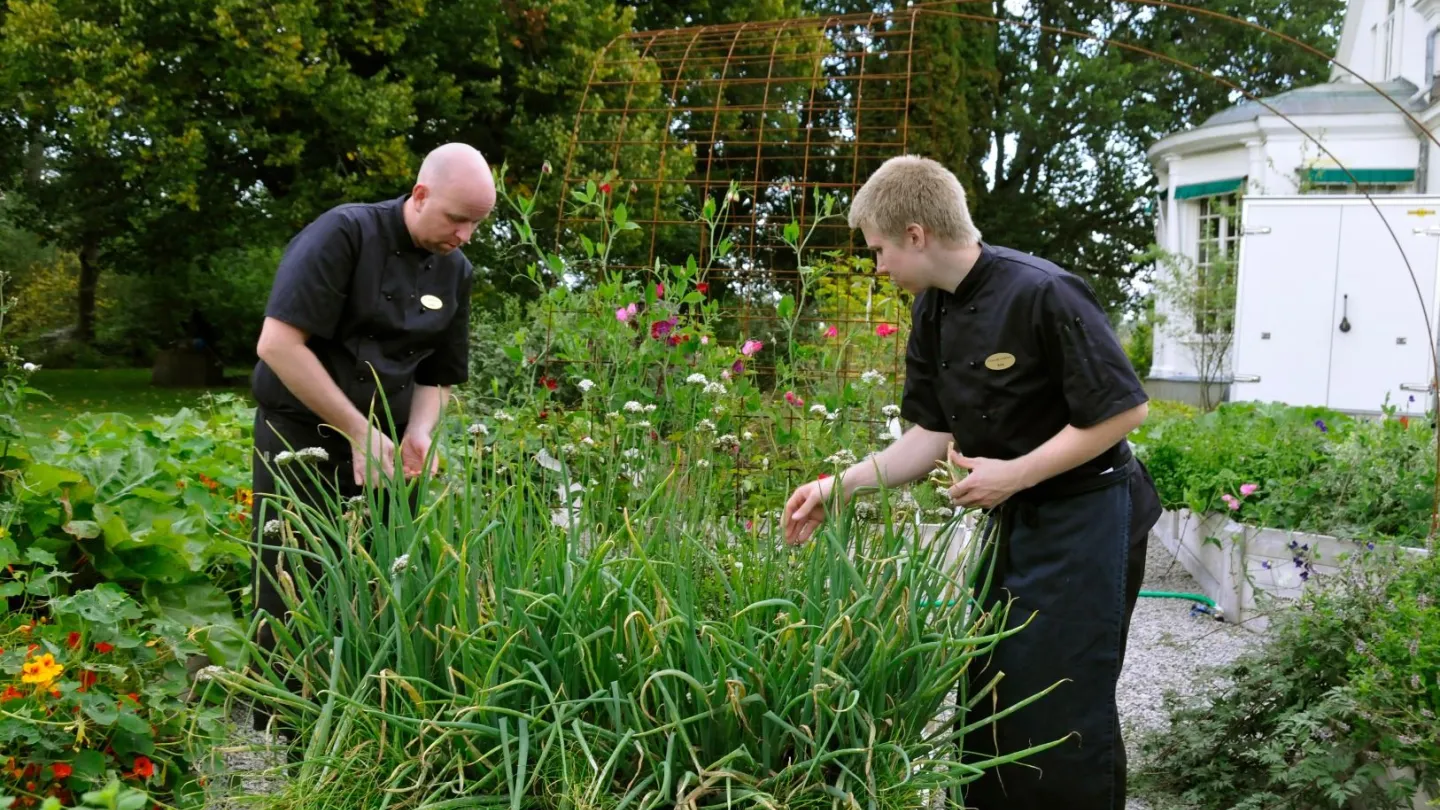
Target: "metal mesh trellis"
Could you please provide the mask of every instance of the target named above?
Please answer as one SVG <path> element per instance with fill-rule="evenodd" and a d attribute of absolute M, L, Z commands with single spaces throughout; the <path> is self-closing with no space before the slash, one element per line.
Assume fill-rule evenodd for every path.
<path fill-rule="evenodd" d="M 799 316 L 800 331 L 814 337 L 823 325 L 855 330 L 908 323 L 908 305 L 888 283 L 878 282 L 843 215 L 854 192 L 885 159 L 906 152 L 925 123 L 912 122 L 912 110 L 926 101 L 916 84 L 926 62 L 916 38 L 920 9 L 632 33 L 616 39 L 598 57 L 579 110 L 563 172 L 557 232 L 563 235 L 599 228 L 591 212 L 579 212 L 571 193 L 607 171 L 640 231 L 618 243 L 610 266 L 635 269 L 682 262 L 692 254 L 721 303 L 721 313 L 739 335 L 776 338 L 777 304 L 786 294 L 799 299 L 802 266 L 809 281 L 810 307 Z M 722 200 L 733 183 L 740 193 L 712 228 L 696 216 L 707 199 Z M 895 379 L 903 373 L 903 333 L 887 343 L 883 371 Z M 832 218 L 821 220 L 817 193 L 833 196 Z M 842 360 L 841 373 L 855 376 L 866 369 Z M 722 235 L 732 248 L 722 255 L 715 249 Z M 880 359 L 872 352 L 861 363 L 872 369 Z"/>

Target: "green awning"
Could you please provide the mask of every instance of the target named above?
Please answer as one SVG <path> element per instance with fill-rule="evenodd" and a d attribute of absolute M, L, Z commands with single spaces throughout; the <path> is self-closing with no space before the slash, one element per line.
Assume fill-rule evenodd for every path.
<path fill-rule="evenodd" d="M 1308 180 L 1313 183 L 1328 184 L 1351 184 L 1357 182 L 1361 184 L 1407 184 L 1415 181 L 1416 169 L 1352 169 L 1348 170 L 1337 168 L 1313 168 L 1308 170 Z"/>
<path fill-rule="evenodd" d="M 1192 184 L 1180 185 L 1176 190 L 1176 199 L 1181 200 L 1232 193 L 1244 188 L 1247 177 L 1238 177 Z"/>

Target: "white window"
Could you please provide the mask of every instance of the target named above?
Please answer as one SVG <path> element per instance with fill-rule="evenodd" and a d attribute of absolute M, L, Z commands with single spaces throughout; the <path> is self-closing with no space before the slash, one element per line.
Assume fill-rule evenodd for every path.
<path fill-rule="evenodd" d="M 1235 193 L 1200 198 L 1199 203 L 1199 224 L 1196 260 L 1198 286 L 1194 328 L 1198 334 L 1214 334 L 1228 332 L 1233 326 L 1234 285 L 1240 233 L 1239 200 Z"/>

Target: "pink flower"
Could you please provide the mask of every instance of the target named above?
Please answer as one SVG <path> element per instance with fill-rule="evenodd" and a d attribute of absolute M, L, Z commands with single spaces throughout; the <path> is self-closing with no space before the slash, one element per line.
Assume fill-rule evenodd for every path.
<path fill-rule="evenodd" d="M 785 401 L 789 404 L 795 407 L 804 407 L 804 400 L 792 391 L 787 391 L 784 396 Z"/>
<path fill-rule="evenodd" d="M 700 341 L 702 345 L 708 345 L 709 341 L 709 335 L 701 335 Z"/>
<path fill-rule="evenodd" d="M 664 294 L 664 287 L 663 283 L 657 283 L 655 287 L 656 297 L 659 298 L 663 298 Z"/>
<path fill-rule="evenodd" d="M 887 337 L 893 335 L 899 331 L 898 327 L 885 323 L 880 323 L 875 330 L 875 334 L 880 337 Z"/>
<path fill-rule="evenodd" d="M 737 359 L 732 365 L 732 369 L 735 374 L 740 374 L 744 373 L 745 367 L 743 360 Z"/>
<path fill-rule="evenodd" d="M 824 332 L 824 336 L 828 338 L 833 338 L 838 336 L 838 327 L 834 325 L 830 325 Z"/>
<path fill-rule="evenodd" d="M 1240 486 L 1240 492 L 1243 497 L 1247 497 L 1258 490 L 1258 484 L 1250 483 Z"/>
<path fill-rule="evenodd" d="M 631 314 L 629 310 L 625 307 L 620 307 L 615 312 L 615 316 L 619 322 L 627 322 Z"/>
<path fill-rule="evenodd" d="M 599 188 L 600 192 L 609 195 L 612 191 L 612 187 L 610 183 L 603 183 Z"/>
<path fill-rule="evenodd" d="M 655 322 L 651 324 L 651 336 L 655 339 L 659 339 L 669 335 L 674 328 L 678 324 L 678 319 L 673 318 Z"/>
<path fill-rule="evenodd" d="M 741 348 L 741 353 L 746 356 L 752 356 L 763 348 L 763 342 L 751 339 L 746 341 Z"/>
<path fill-rule="evenodd" d="M 1233 496 L 1227 493 L 1222 494 L 1221 498 L 1228 506 L 1231 511 L 1239 510 L 1240 506 L 1240 502 Z"/>

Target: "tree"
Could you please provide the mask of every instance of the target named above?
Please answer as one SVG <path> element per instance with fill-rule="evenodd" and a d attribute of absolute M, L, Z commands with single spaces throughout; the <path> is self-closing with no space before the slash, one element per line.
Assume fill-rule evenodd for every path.
<path fill-rule="evenodd" d="M 1254 29 L 1184 9 L 1133 4 L 1114 0 L 1028 0 L 1017 15 L 1007 10 L 1013 5 L 996 1 L 993 14 L 1001 21 L 997 58 L 1001 78 L 990 142 L 994 159 L 993 179 L 976 204 L 976 218 L 988 238 L 1034 252 L 1088 277 L 1112 310 L 1135 300 L 1133 282 L 1147 267 L 1134 259 L 1153 239 L 1153 216 L 1145 207 L 1156 186 L 1144 153 L 1158 138 L 1200 122 L 1240 99 L 1239 94 L 1205 74 L 1213 74 L 1261 96 L 1325 80 L 1329 69 L 1324 59 Z M 1204 8 L 1267 24 L 1327 52 L 1333 51 L 1344 10 L 1344 0 L 1219 0 Z M 1061 33 L 1060 29 L 1094 34 L 1150 50 L 1158 57 Z M 1165 58 L 1199 67 L 1200 73 L 1179 66 Z"/>
<path fill-rule="evenodd" d="M 1219 387 L 1225 383 L 1230 372 L 1229 363 L 1234 334 L 1233 328 L 1237 289 L 1236 260 L 1232 255 L 1214 255 L 1202 266 L 1188 256 L 1153 247 L 1140 257 L 1146 264 L 1155 263 L 1159 270 L 1153 282 L 1157 298 L 1165 302 L 1164 310 L 1154 312 L 1154 324 L 1184 347 L 1196 370 L 1202 411 L 1210 411 L 1216 406 Z"/>
<path fill-rule="evenodd" d="M 11 4 L 0 25 L 0 84 L 17 102 L 0 113 L 0 125 L 13 143 L 21 131 L 32 170 L 4 179 L 21 191 L 36 231 L 80 258 L 76 339 L 86 343 L 94 338 L 95 291 L 103 267 L 127 267 L 162 272 L 215 250 L 287 231 L 294 223 L 285 210 L 306 212 L 342 199 L 370 197 L 412 170 L 405 134 L 410 113 L 409 89 L 376 64 L 369 73 L 353 69 L 365 57 L 381 61 L 414 22 L 412 10 L 392 8 L 365 18 L 371 4 L 285 2 L 221 0 L 203 7 L 169 0 L 140 5 L 89 0 L 34 0 Z"/>

